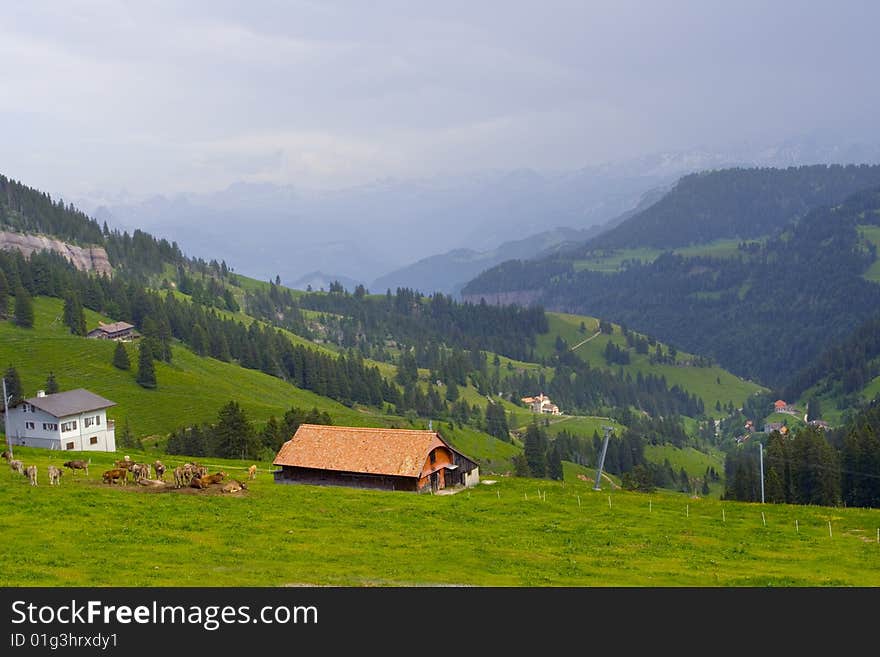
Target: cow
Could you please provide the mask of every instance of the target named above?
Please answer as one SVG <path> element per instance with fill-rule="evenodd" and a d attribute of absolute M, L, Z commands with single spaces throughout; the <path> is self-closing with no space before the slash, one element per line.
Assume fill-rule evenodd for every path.
<path fill-rule="evenodd" d="M 0 456 L 1 457 L 8 462 L 12 459 L 12 455 L 10 451 L 6 450 L 4 450 Z"/>
<path fill-rule="evenodd" d="M 117 468 L 105 471 L 102 475 L 102 481 L 111 485 L 115 482 L 120 481 L 122 486 L 126 485 L 127 475 L 127 469 L 123 468 Z"/>
<path fill-rule="evenodd" d="M 159 460 L 156 460 L 153 464 L 153 468 L 155 472 L 155 478 L 160 480 L 165 481 L 166 466 Z"/>
<path fill-rule="evenodd" d="M 82 460 L 71 460 L 63 463 L 63 466 L 68 468 L 72 470 L 73 474 L 75 475 L 77 470 L 84 470 L 87 477 L 88 475 L 89 462 Z"/>
<path fill-rule="evenodd" d="M 47 469 L 49 482 L 50 485 L 60 485 L 62 474 L 63 476 L 63 470 L 53 465 L 49 465 Z"/>
<path fill-rule="evenodd" d="M 130 469 L 133 464 L 134 466 L 134 461 L 131 461 L 130 457 L 126 456 L 124 459 L 115 461 L 114 468 L 119 469 Z"/>
<path fill-rule="evenodd" d="M 240 481 L 233 479 L 227 483 L 222 486 L 221 492 L 226 493 L 232 493 L 247 489 L 247 485 Z"/>
<path fill-rule="evenodd" d="M 8 462 L 12 471 L 20 474 L 25 475 L 23 462 L 19 460 L 13 459 Z"/>
<path fill-rule="evenodd" d="M 248 468 L 248 477 L 250 480 L 254 480 L 256 478 L 257 468 L 256 464 L 252 465 Z"/>
<path fill-rule="evenodd" d="M 175 488 L 181 488 L 188 484 L 188 480 L 186 476 L 186 469 L 182 466 L 177 466 L 173 472 L 174 476 Z"/>
<path fill-rule="evenodd" d="M 150 470 L 149 465 L 145 464 L 137 463 L 133 463 L 128 467 L 128 471 L 132 474 L 133 479 L 137 482 L 141 479 L 149 477 Z"/>
<path fill-rule="evenodd" d="M 37 486 L 37 465 L 30 465 L 25 468 L 25 474 L 28 478 L 31 486 Z"/>
<path fill-rule="evenodd" d="M 213 484 L 219 484 L 223 480 L 227 473 L 221 471 L 210 475 L 205 475 L 201 477 L 193 477 L 189 485 L 194 488 L 204 489 Z"/>

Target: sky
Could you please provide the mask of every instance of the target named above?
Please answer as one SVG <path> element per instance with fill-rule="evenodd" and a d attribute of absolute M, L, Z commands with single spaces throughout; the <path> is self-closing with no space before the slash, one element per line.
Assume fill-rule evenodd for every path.
<path fill-rule="evenodd" d="M 0 172 L 53 194 L 82 195 L 97 190 L 135 194 L 209 192 L 241 180 L 322 189 L 364 184 L 378 179 L 434 176 L 503 169 L 567 170 L 659 152 L 786 139 L 803 133 L 857 141 L 864 134 L 875 140 L 880 101 L 876 70 L 876 29 L 880 21 L 880 3 L 869 1 L 702 0 L 688 1 L 443 0 L 359 1 L 137 1 L 108 0 L 51 2 L 0 0 Z"/>

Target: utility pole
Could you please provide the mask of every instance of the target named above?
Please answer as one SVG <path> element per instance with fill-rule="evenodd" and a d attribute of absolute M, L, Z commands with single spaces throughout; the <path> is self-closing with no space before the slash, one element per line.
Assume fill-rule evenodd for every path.
<path fill-rule="evenodd" d="M 763 454 L 763 444 L 759 441 L 759 455 L 760 473 L 761 495 L 761 501 L 762 505 L 765 501 L 764 482 Z"/>
<path fill-rule="evenodd" d="M 8 417 L 8 402 L 11 396 L 7 396 L 7 391 L 5 377 L 2 378 L 2 386 L 4 409 L 4 432 L 6 437 L 7 447 L 10 459 L 14 458 L 9 430 Z"/>
<path fill-rule="evenodd" d="M 608 426 L 604 426 L 605 434 L 604 440 L 597 468 L 594 490 L 597 491 L 601 490 L 600 483 L 601 476 L 610 436 L 613 431 L 613 427 Z"/>

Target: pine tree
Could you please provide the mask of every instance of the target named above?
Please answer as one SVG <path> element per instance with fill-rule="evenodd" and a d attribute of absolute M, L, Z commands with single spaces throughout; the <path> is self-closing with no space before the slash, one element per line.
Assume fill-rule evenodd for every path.
<path fill-rule="evenodd" d="M 527 428 L 524 440 L 524 453 L 531 476 L 539 478 L 544 478 L 547 474 L 546 437 L 543 431 L 537 424 L 533 423 Z"/>
<path fill-rule="evenodd" d="M 53 394 L 58 393 L 60 389 L 52 371 L 50 371 L 45 384 L 44 388 L 45 394 Z"/>
<path fill-rule="evenodd" d="M 563 480 L 563 468 L 560 448 L 558 442 L 554 440 L 554 445 L 549 451 L 547 459 L 547 476 L 554 480 Z"/>
<path fill-rule="evenodd" d="M 121 370 L 129 370 L 131 366 L 130 359 L 126 349 L 122 342 L 117 342 L 114 352 L 112 364 L 117 368 Z"/>
<path fill-rule="evenodd" d="M 459 397 L 459 390 L 457 385 L 454 380 L 450 380 L 447 386 L 446 393 L 446 399 L 450 402 L 456 402 Z"/>
<path fill-rule="evenodd" d="M 32 328 L 34 323 L 34 313 L 33 302 L 31 296 L 23 286 L 19 286 L 16 290 L 15 295 L 14 320 L 17 325 L 26 328 Z"/>
<path fill-rule="evenodd" d="M 253 457 L 256 451 L 254 431 L 243 410 L 236 401 L 230 401 L 220 410 L 217 424 L 214 428 L 214 452 L 218 457 L 246 459 Z"/>
<path fill-rule="evenodd" d="M 688 474 L 686 470 L 682 467 L 678 476 L 678 478 L 680 485 L 680 491 L 690 493 L 691 489 L 690 479 Z"/>
<path fill-rule="evenodd" d="M 7 279 L 2 269 L 0 269 L 0 318 L 5 318 L 8 314 L 9 288 Z"/>
<path fill-rule="evenodd" d="M 486 422 L 486 432 L 499 439 L 508 442 L 510 441 L 509 428 L 505 411 L 502 405 L 498 403 L 490 402 L 487 405 L 485 414 Z"/>
<path fill-rule="evenodd" d="M 139 348 L 138 372 L 136 379 L 137 383 L 146 388 L 155 388 L 157 384 L 151 346 L 146 341 L 142 341 Z"/>
<path fill-rule="evenodd" d="M 65 295 L 63 313 L 63 317 L 64 323 L 69 327 L 71 334 L 82 336 L 86 336 L 86 324 L 84 312 L 82 304 L 78 296 L 75 291 L 71 290 Z"/>
<path fill-rule="evenodd" d="M 6 393 L 9 399 L 8 404 L 10 407 L 20 403 L 24 398 L 21 380 L 16 368 L 11 363 L 3 376 L 6 384 Z"/>

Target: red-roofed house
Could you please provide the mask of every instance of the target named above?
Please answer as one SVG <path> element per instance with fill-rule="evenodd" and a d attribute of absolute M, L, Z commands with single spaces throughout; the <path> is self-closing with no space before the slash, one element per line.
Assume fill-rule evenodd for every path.
<path fill-rule="evenodd" d="M 433 492 L 456 486 L 473 486 L 479 482 L 478 464 L 452 447 L 435 431 L 331 426 L 302 424 L 291 439 L 284 443 L 272 463 L 282 469 L 275 471 L 275 482 L 280 483 L 298 483 L 426 492 Z"/>

